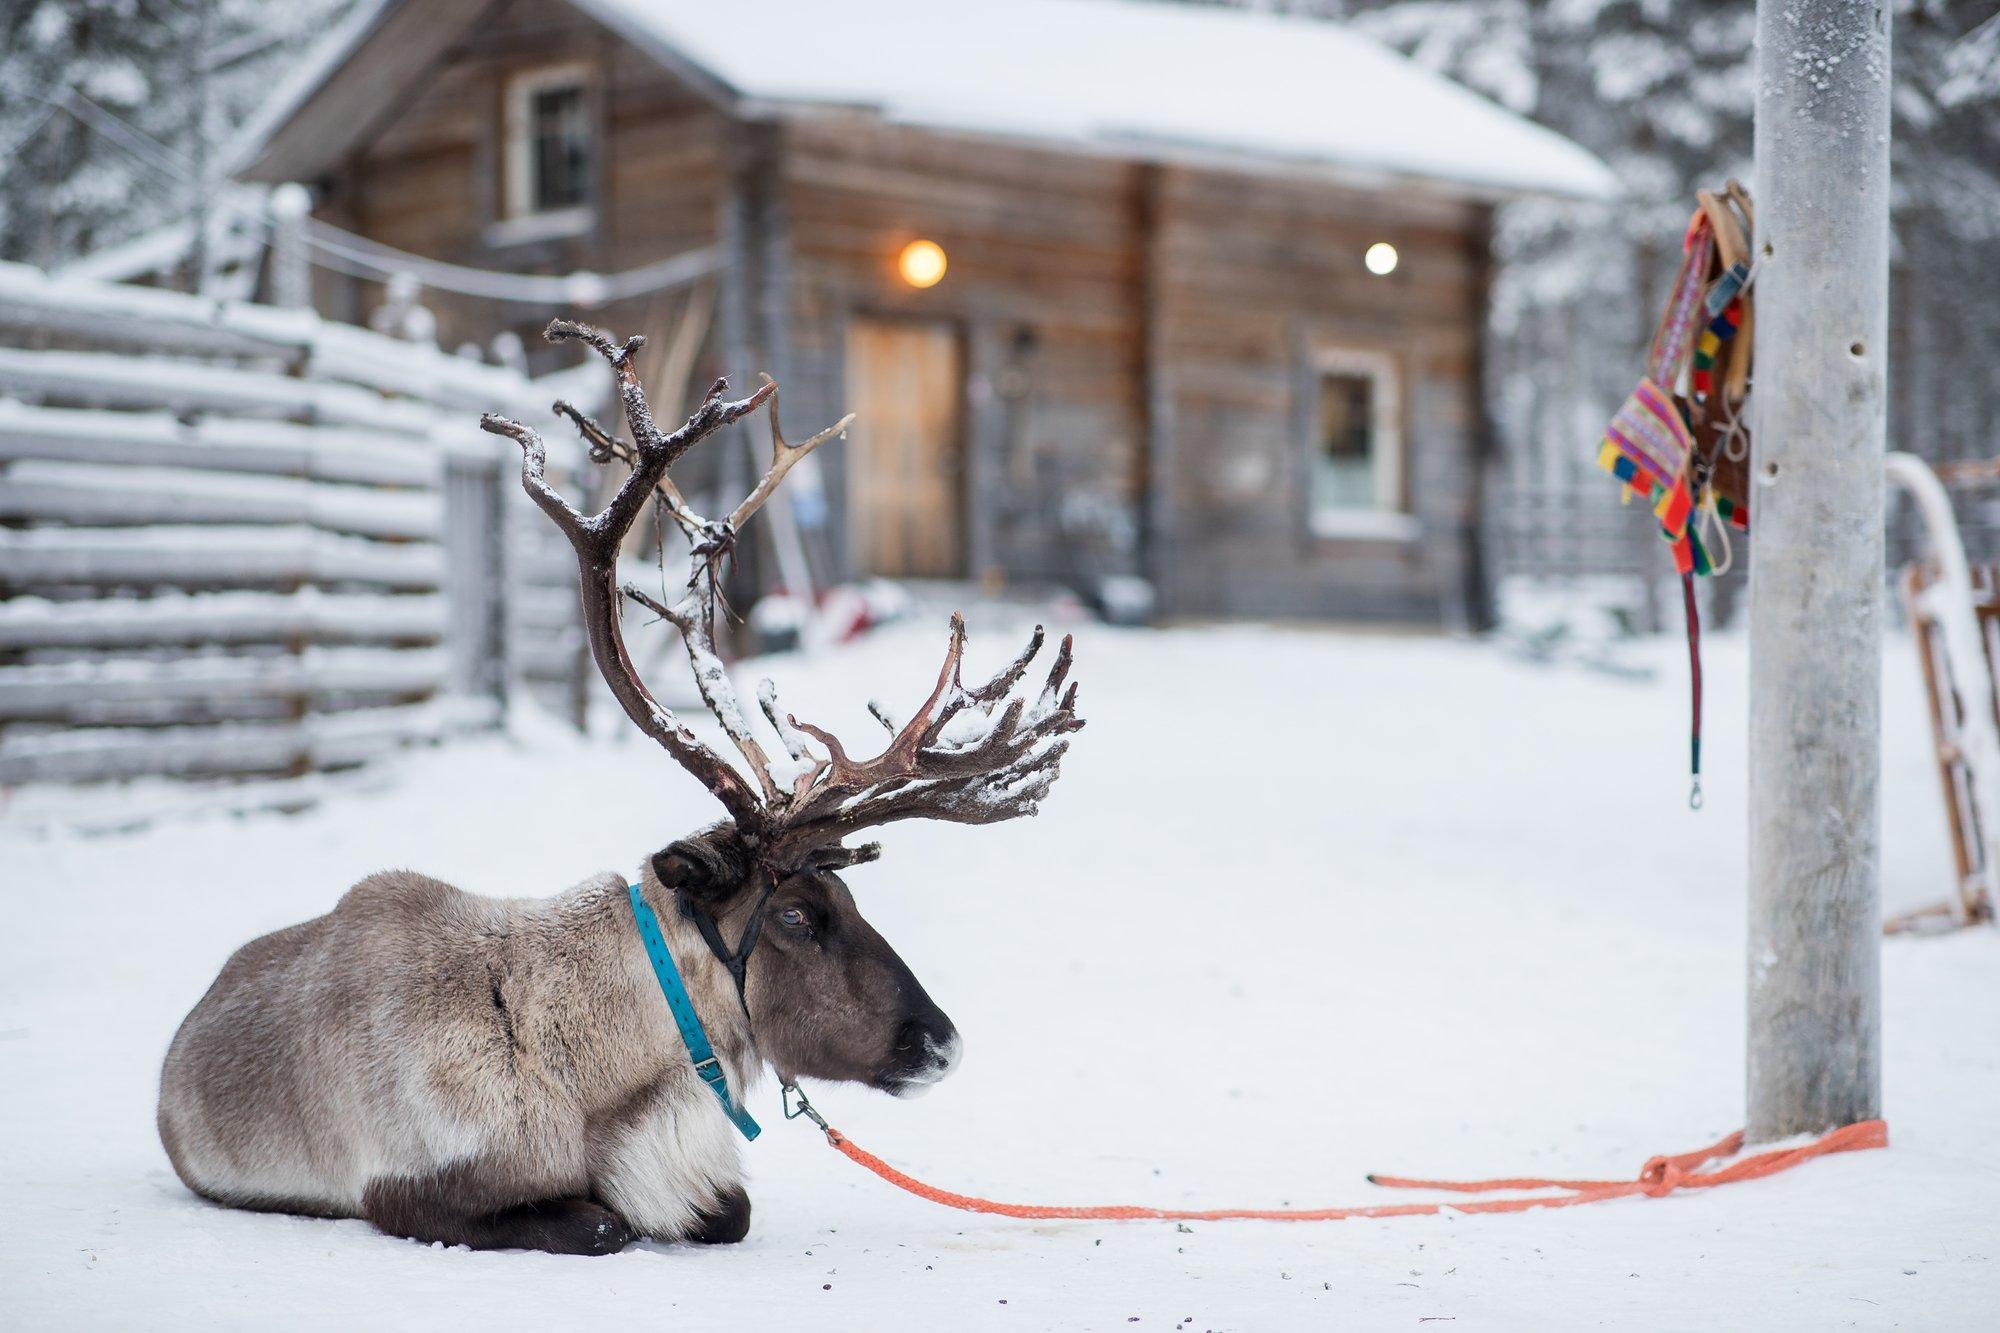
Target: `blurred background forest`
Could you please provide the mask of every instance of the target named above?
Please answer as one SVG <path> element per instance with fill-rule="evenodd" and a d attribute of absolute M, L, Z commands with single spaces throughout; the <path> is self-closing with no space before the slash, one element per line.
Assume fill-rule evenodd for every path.
<path fill-rule="evenodd" d="M 1753 6 L 1743 0 L 1269 0 L 1252 4 L 1346 23 L 1594 150 L 1617 171 L 1628 196 L 1615 204 L 1515 203 L 1500 213 L 1488 378 L 1499 452 L 1488 486 L 1488 530 L 1502 571 L 1665 573 L 1665 560 L 1637 513 L 1613 514 L 1592 462 L 1604 419 L 1630 386 L 1697 186 L 1752 176 Z M 53 268 L 201 213 L 200 188 L 234 130 L 350 5 L 343 0 L 13 0 L 0 31 L 0 257 Z M 2000 87 L 2000 19 L 1989 0 L 1896 0 L 1891 444 L 1941 461 L 1998 454 L 1992 423 L 2000 406 Z M 2000 512 L 1975 496 L 1962 516 L 1975 557 L 1995 556 Z M 1563 543 L 1581 507 L 1618 536 L 1612 546 Z M 1738 583 L 1719 581 L 1723 615 Z"/>

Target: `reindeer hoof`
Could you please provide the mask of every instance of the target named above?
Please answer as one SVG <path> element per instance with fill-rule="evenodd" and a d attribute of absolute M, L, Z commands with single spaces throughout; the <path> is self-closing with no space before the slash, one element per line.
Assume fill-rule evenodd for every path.
<path fill-rule="evenodd" d="M 532 1220 L 523 1218 L 524 1239 L 529 1247 L 559 1254 L 590 1256 L 616 1253 L 636 1239 L 636 1234 L 622 1216 L 611 1209 L 588 1200 L 564 1200 L 535 1208 Z"/>
<path fill-rule="evenodd" d="M 694 1228 L 687 1237 L 690 1242 L 700 1244 L 734 1244 L 742 1241 L 748 1235 L 751 1213 L 751 1203 L 746 1190 L 739 1185 L 726 1189 L 715 1202 L 699 1214 Z"/>

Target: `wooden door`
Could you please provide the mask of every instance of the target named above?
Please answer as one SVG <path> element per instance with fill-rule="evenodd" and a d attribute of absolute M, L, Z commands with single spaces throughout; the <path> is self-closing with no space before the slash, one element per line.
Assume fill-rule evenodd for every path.
<path fill-rule="evenodd" d="M 963 576 L 965 544 L 961 412 L 964 393 L 961 341 L 953 324 L 932 321 L 855 319 L 850 326 L 846 346 L 848 406 L 857 415 L 848 446 L 848 516 L 853 551 L 862 572 L 893 577 L 950 578 Z"/>

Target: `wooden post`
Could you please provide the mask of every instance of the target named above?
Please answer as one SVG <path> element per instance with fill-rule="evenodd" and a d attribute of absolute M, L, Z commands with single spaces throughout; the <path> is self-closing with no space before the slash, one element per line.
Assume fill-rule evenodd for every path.
<path fill-rule="evenodd" d="M 186 290 L 197 295 L 206 291 L 214 259 L 209 246 L 215 184 L 211 160 L 212 102 L 211 54 L 213 50 L 214 0 L 194 0 L 193 25 L 186 45 L 190 131 L 190 175 L 187 181 L 189 219 L 191 234 L 184 281 Z"/>
<path fill-rule="evenodd" d="M 1889 161 L 1889 17 L 1887 0 L 1832 0 L 1814 5 L 1758 0 L 1756 128 L 1759 252 L 1752 514 L 1747 1101 L 1748 1137 L 1764 1141 L 1875 1117 L 1880 1113 L 1879 802 Z"/>
<path fill-rule="evenodd" d="M 983 587 L 1000 587 L 1006 574 L 997 554 L 997 506 L 1006 486 L 1003 464 L 1007 448 L 1005 391 L 1011 353 L 1000 322 L 989 319 L 971 320 L 966 336 L 965 513 L 965 543 L 968 575 Z"/>
<path fill-rule="evenodd" d="M 1493 335 L 1487 322 L 1481 321 L 1474 339 L 1472 383 L 1466 408 L 1471 422 L 1465 440 L 1467 494 L 1456 512 L 1457 559 L 1447 598 L 1447 627 L 1458 633 L 1483 634 L 1498 626 L 1496 592 L 1489 561 L 1488 494 L 1492 478 L 1500 464 L 1496 433 L 1489 408 Z M 1479 296 L 1479 309 L 1490 309 L 1493 266 L 1493 213 L 1484 209 L 1468 240 L 1467 259 Z"/>
<path fill-rule="evenodd" d="M 764 358 L 756 342 L 758 319 L 753 231 L 757 217 L 754 206 L 755 164 L 749 130 L 732 122 L 724 139 L 726 184 L 718 203 L 718 242 L 724 254 L 724 265 L 718 276 L 717 327 L 724 374 L 730 377 L 736 393 L 746 392 Z M 716 453 L 718 494 L 746 494 L 758 474 L 753 470 L 761 457 L 745 426 L 739 423 L 721 433 L 729 445 Z M 754 560 L 754 551 L 747 548 L 738 552 L 739 576 L 746 556 Z"/>
<path fill-rule="evenodd" d="M 782 172 L 789 149 L 782 125 L 772 124 L 754 127 L 751 177 L 745 183 L 752 212 L 748 248 L 754 286 L 755 333 L 750 344 L 762 351 L 763 365 L 746 365 L 743 393 L 755 388 L 757 372 L 769 373 L 783 385 L 790 379 L 794 368 L 789 339 L 792 294 L 790 224 Z M 762 511 L 780 581 L 791 596 L 813 602 L 817 590 L 792 502 L 794 492 L 787 491 L 774 496 Z M 751 444 L 751 477 L 761 476 L 767 463 L 761 442 L 754 431 L 744 435 Z M 806 392 L 806 385 L 792 384 L 792 422 L 799 423 L 801 406 L 812 407 L 816 396 Z"/>
<path fill-rule="evenodd" d="M 1145 489 L 1141 531 L 1141 570 L 1154 586 L 1156 614 L 1170 612 L 1179 604 L 1174 576 L 1176 509 L 1175 399 L 1169 365 L 1168 314 L 1164 307 L 1171 260 L 1165 251 L 1170 167 L 1154 164 L 1141 167 L 1138 214 L 1141 245 L 1141 303 L 1145 429 Z"/>
<path fill-rule="evenodd" d="M 310 194 L 304 185 L 286 181 L 271 190 L 268 207 L 271 230 L 269 262 L 269 299 L 271 304 L 287 309 L 309 309 L 312 305 L 312 280 L 305 231 L 311 208 Z"/>

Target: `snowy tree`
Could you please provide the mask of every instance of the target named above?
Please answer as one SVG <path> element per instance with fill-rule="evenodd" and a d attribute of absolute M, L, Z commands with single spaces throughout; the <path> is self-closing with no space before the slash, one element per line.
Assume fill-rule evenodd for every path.
<path fill-rule="evenodd" d="M 0 46 L 0 145 L 9 150 L 5 189 L 0 191 L 0 255 L 49 263 L 74 255 L 119 232 L 119 220 L 133 211 L 135 196 L 150 196 L 154 211 L 164 204 L 153 181 L 134 191 L 136 172 L 124 146 L 114 147 L 68 110 L 73 94 L 99 109 L 109 124 L 130 124 L 148 131 L 164 130 L 163 118 L 175 113 L 154 96 L 160 76 L 179 53 L 172 24 L 131 0 L 27 0 L 10 8 Z"/>
<path fill-rule="evenodd" d="M 212 162 L 220 144 L 270 87 L 273 78 L 348 0 L 16 0 L 0 10 L 0 147 L 8 167 L 0 179 L 0 258 L 55 265 L 191 213 L 203 197 L 197 181 L 204 155 Z"/>
<path fill-rule="evenodd" d="M 2000 455 L 2000 325 L 1991 314 L 2000 303 L 2000 17 L 1990 17 L 1992 4 L 1947 3 L 1942 0 L 1902 0 L 1895 37 L 1894 264 L 1892 291 L 1893 366 L 1890 445 L 1944 458 Z"/>

